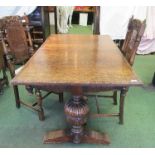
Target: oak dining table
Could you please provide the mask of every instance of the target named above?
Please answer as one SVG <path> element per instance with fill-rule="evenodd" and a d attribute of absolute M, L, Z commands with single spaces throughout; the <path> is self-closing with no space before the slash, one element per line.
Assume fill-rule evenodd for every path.
<path fill-rule="evenodd" d="M 91 130 L 86 130 L 84 126 L 86 125 L 90 110 L 87 101 L 84 96 L 84 93 L 94 92 L 98 92 L 103 91 L 107 89 L 114 89 L 120 91 L 120 105 L 123 107 L 125 99 L 125 96 L 129 87 L 134 86 L 141 86 L 142 82 L 137 76 L 132 68 L 128 63 L 122 54 L 117 46 L 113 41 L 108 35 L 89 35 L 67 34 L 56 34 L 48 37 L 42 45 L 37 51 L 25 65 L 23 69 L 11 81 L 12 85 L 23 85 L 27 86 L 31 85 L 35 88 L 48 91 L 55 91 L 70 92 L 72 95 L 71 99 L 65 103 L 64 108 L 64 112 L 66 116 L 66 121 L 71 124 L 71 128 L 69 129 L 50 131 L 45 133 L 44 139 L 44 143 L 59 143 L 63 142 L 84 143 L 96 143 L 109 144 L 110 142 L 109 138 L 106 134 Z M 122 117 L 120 114 L 119 118 L 121 121 Z"/>

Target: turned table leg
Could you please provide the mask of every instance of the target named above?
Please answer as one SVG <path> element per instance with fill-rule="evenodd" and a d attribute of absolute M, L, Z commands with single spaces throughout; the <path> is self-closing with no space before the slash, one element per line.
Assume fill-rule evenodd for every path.
<path fill-rule="evenodd" d="M 87 121 L 87 117 L 89 110 L 88 106 L 86 102 L 83 98 L 84 97 L 80 96 L 76 95 L 78 96 L 73 96 L 73 98 L 67 103 L 66 103 L 64 108 L 67 120 L 67 122 L 69 122 L 72 126 L 71 131 L 71 135 L 73 138 L 73 143 L 80 143 L 81 141 L 81 137 L 82 137 L 84 133 L 83 132 L 83 126 Z"/>
<path fill-rule="evenodd" d="M 90 130 L 85 130 L 84 127 L 87 121 L 87 118 L 89 110 L 87 103 L 83 96 L 79 95 L 73 95 L 72 99 L 68 100 L 70 101 L 66 103 L 64 109 L 66 116 L 67 122 L 71 124 L 71 129 L 51 131 L 47 132 L 44 137 L 44 143 L 53 143 L 72 142 L 77 144 L 80 143 L 94 143 L 109 144 L 110 142 L 110 141 L 107 135 L 105 134 Z"/>
<path fill-rule="evenodd" d="M 66 103 L 65 104 L 64 109 L 66 116 L 67 122 L 69 122 L 72 126 L 72 128 L 70 129 L 63 130 L 59 130 L 47 132 L 45 136 L 44 137 L 44 143 L 57 143 L 68 142 L 79 143 L 81 142 L 81 138 L 83 135 L 83 125 L 86 123 L 87 119 L 87 115 L 89 111 L 89 109 L 86 103 L 85 103 L 86 101 L 79 95 L 75 95 Z"/>

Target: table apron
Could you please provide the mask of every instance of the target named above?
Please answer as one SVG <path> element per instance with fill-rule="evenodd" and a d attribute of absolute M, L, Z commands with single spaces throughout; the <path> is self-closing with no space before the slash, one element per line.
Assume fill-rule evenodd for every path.
<path fill-rule="evenodd" d="M 115 91 L 120 91 L 125 88 L 127 89 L 130 87 L 128 86 L 100 86 L 94 87 L 96 86 L 91 86 L 87 87 L 89 86 L 84 87 L 80 86 L 61 87 L 60 85 L 60 87 L 58 86 L 54 87 L 56 86 L 32 86 L 31 84 L 31 87 L 39 90 L 47 91 L 62 92 L 71 92 L 73 94 L 81 94 L 89 92 L 101 92 L 115 90 L 113 91 L 117 90 Z"/>

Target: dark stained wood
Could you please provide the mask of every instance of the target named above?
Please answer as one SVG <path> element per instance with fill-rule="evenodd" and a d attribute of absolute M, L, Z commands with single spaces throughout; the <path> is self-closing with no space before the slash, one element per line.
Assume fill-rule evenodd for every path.
<path fill-rule="evenodd" d="M 55 5 L 54 10 L 54 14 L 55 26 L 55 34 L 58 34 L 58 28 L 56 22 L 57 24 L 57 9 Z"/>
<path fill-rule="evenodd" d="M 33 50 L 32 52 L 32 42 L 29 37 L 30 34 L 29 33 L 28 28 L 26 31 L 22 24 L 22 19 L 18 16 L 8 16 L 4 18 L 3 19 L 3 26 L 2 28 L 4 40 L 8 46 L 8 48 L 7 46 L 9 52 L 12 56 L 14 59 L 15 63 L 20 63 L 29 59 L 34 52 Z M 28 35 L 28 39 L 27 37 Z"/>
<path fill-rule="evenodd" d="M 70 134 L 69 130 L 58 130 L 51 132 L 51 131 L 46 133 L 44 137 L 44 144 L 54 143 L 71 142 L 72 142 L 73 138 L 73 135 Z M 81 138 L 81 143 L 85 143 L 100 144 L 110 144 L 110 140 L 107 134 L 89 130 L 85 130 L 85 132 L 84 132 L 82 137 Z"/>
<path fill-rule="evenodd" d="M 109 144 L 110 142 L 106 135 L 94 131 L 88 132 L 82 127 L 86 124 L 89 111 L 87 100 L 84 96 L 83 98 L 85 92 L 99 91 L 113 89 L 122 91 L 120 103 L 121 107 L 120 108 L 122 111 L 124 102 L 126 90 L 131 86 L 139 86 L 143 84 L 138 78 L 118 48 L 113 42 L 109 36 L 93 35 L 67 35 L 53 35 L 49 37 L 39 49 L 26 64 L 25 66 L 19 74 L 15 76 L 11 83 L 14 85 L 30 85 L 38 89 L 64 91 L 70 91 L 73 97 L 66 103 L 64 109 L 66 116 L 67 120 L 72 126 L 69 132 L 62 130 L 48 132 L 44 138 L 44 143 L 54 143 L 70 141 L 74 143 L 82 143 L 80 142 Z M 123 122 L 122 115 L 118 115 L 121 121 Z"/>
<path fill-rule="evenodd" d="M 124 43 L 123 44 L 122 48 L 122 52 L 127 60 L 131 66 L 133 65 L 136 53 L 137 50 L 140 43 L 142 37 L 144 33 L 146 25 L 146 21 L 144 20 L 143 22 L 137 19 L 133 19 L 135 18 L 133 16 L 129 21 L 128 28 Z"/>
<path fill-rule="evenodd" d="M 69 122 L 72 126 L 71 130 L 71 134 L 73 138 L 73 142 L 75 143 L 79 143 L 81 142 L 81 138 L 83 134 L 83 126 L 87 121 L 87 117 L 89 110 L 88 106 L 86 102 L 83 97 L 83 96 L 78 95 L 74 95 L 70 101 L 66 103 L 64 109 L 66 116 L 67 122 Z"/>
<path fill-rule="evenodd" d="M 9 16 L 4 18 L 0 21 L 1 35 L 1 39 L 3 50 L 6 56 L 7 61 L 7 65 L 9 69 L 11 76 L 11 78 L 14 78 L 16 74 L 15 69 L 15 63 L 21 63 L 23 64 L 34 54 L 33 45 L 29 31 L 28 20 L 27 15 L 22 18 L 18 16 Z M 32 109 L 37 112 L 40 120 L 44 120 L 44 113 L 42 105 L 42 99 L 43 99 L 49 95 L 49 93 L 53 93 L 53 91 L 49 92 L 44 96 L 41 95 L 41 93 L 40 89 L 35 88 L 30 85 L 29 84 L 26 88 L 28 92 L 35 95 L 37 101 L 36 103 L 28 104 L 24 101 L 21 100 L 19 95 L 18 86 L 13 86 L 14 93 L 15 97 L 16 105 L 17 108 L 20 108 L 20 104 Z M 59 99 L 62 104 L 63 101 L 63 93 L 61 92 L 54 92 L 59 95 Z M 24 18 L 24 23 L 22 23 L 22 22 Z"/>
<path fill-rule="evenodd" d="M 123 124 L 124 120 L 124 116 L 123 118 L 124 114 L 124 102 L 126 94 L 128 90 L 127 88 L 123 88 L 120 93 L 120 100 L 119 113 L 119 123 L 122 124 Z"/>
<path fill-rule="evenodd" d="M 2 42 L 0 37 L 0 74 L 2 71 L 2 77 L 0 77 L 0 95 L 2 93 L 3 89 L 3 88 L 6 84 L 8 87 L 9 81 L 8 83 L 8 78 L 6 72 L 6 66 L 4 60 L 4 55 Z"/>
<path fill-rule="evenodd" d="M 45 40 L 50 34 L 50 28 L 49 15 L 49 11 L 52 11 L 53 7 L 51 6 L 37 6 L 37 7 L 32 13 L 28 15 L 29 21 L 29 25 L 31 26 L 31 30 L 30 32 L 31 34 L 34 47 L 34 49 L 38 49 Z"/>
<path fill-rule="evenodd" d="M 4 66 L 3 51 L 2 42 L 0 40 L 0 68 L 1 70 Z"/>
<path fill-rule="evenodd" d="M 96 10 L 94 13 L 94 25 L 93 34 L 100 34 L 100 6 L 96 6 L 95 9 L 96 7 L 95 11 Z"/>

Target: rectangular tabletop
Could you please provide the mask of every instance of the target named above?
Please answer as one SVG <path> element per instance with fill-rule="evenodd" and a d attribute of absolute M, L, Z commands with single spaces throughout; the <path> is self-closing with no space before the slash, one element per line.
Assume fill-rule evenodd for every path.
<path fill-rule="evenodd" d="M 12 80 L 12 84 L 16 85 L 20 84 L 27 85 L 34 85 L 39 86 L 46 85 L 50 86 L 55 85 L 63 85 L 61 86 L 70 85 L 78 85 L 82 86 L 84 85 L 109 86 L 107 85 L 116 86 L 124 86 L 141 85 L 142 83 L 137 77 L 135 73 L 121 53 L 116 45 L 108 35 L 76 35 L 64 34 L 58 35 L 50 35 L 43 44 L 38 50 L 26 64 L 19 74 Z"/>

